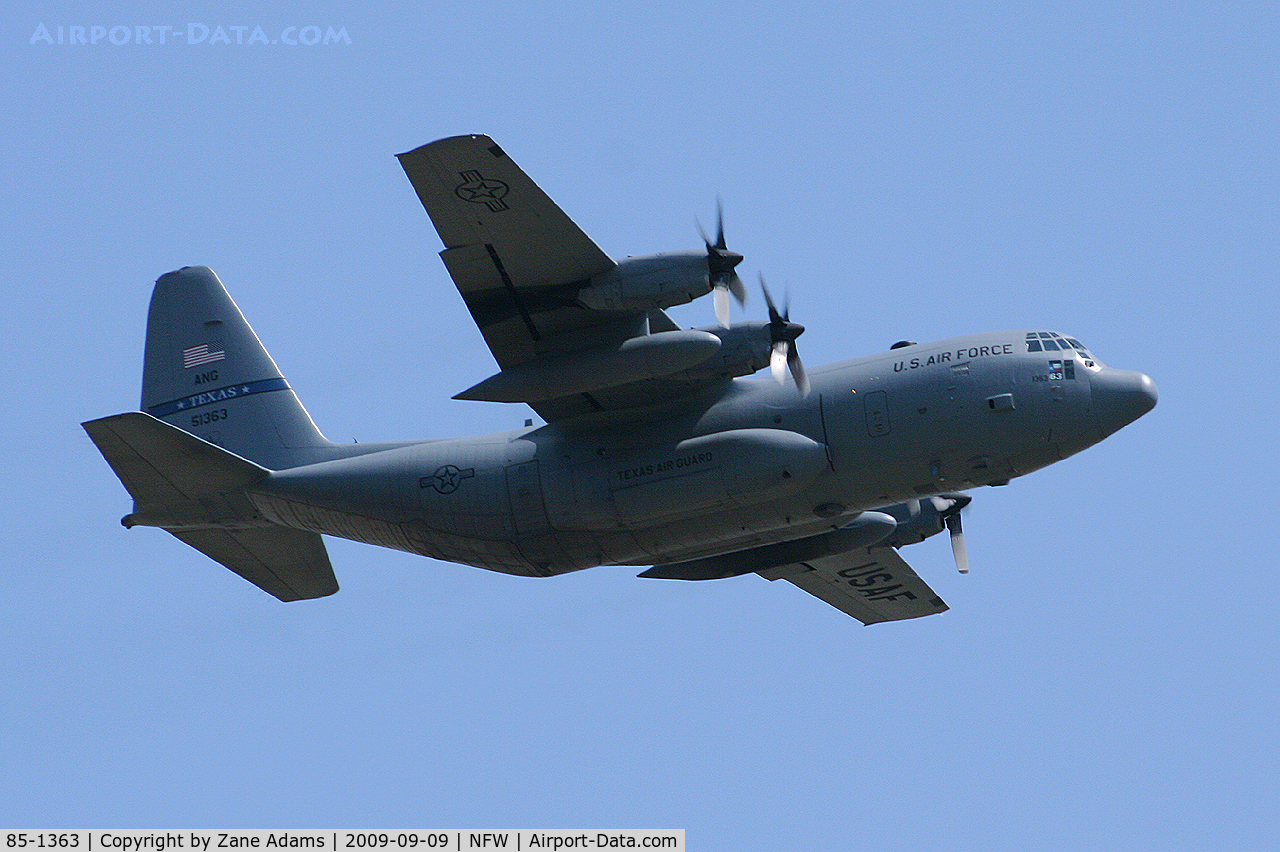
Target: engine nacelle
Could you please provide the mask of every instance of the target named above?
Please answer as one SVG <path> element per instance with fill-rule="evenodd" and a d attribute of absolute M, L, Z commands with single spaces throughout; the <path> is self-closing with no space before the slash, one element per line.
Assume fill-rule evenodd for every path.
<path fill-rule="evenodd" d="M 896 529 L 886 542 L 896 547 L 917 543 L 946 529 L 947 518 L 957 512 L 971 501 L 970 495 L 960 493 L 947 493 L 882 508 L 880 511 L 894 518 L 897 522 Z"/>
<path fill-rule="evenodd" d="M 720 349 L 695 368 L 696 372 L 736 377 L 750 375 L 769 365 L 773 341 L 768 323 L 756 322 L 739 322 L 728 328 L 718 327 L 708 327 L 697 329 L 709 332 L 721 339 Z"/>
<path fill-rule="evenodd" d="M 711 291 L 706 251 L 682 251 L 626 258 L 619 261 L 614 269 L 593 278 L 578 293 L 578 300 L 585 307 L 596 310 L 641 311 L 660 309 L 689 302 Z"/>

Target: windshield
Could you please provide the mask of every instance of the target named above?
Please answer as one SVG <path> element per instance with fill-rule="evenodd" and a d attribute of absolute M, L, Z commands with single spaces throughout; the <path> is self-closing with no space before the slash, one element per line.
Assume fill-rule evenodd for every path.
<path fill-rule="evenodd" d="M 1097 369 L 1099 365 L 1097 361 L 1085 346 L 1078 340 L 1072 337 L 1067 337 L 1055 332 L 1035 331 L 1026 333 L 1026 352 L 1067 352 L 1066 358 L 1070 358 L 1076 353 L 1085 366 L 1091 369 Z"/>

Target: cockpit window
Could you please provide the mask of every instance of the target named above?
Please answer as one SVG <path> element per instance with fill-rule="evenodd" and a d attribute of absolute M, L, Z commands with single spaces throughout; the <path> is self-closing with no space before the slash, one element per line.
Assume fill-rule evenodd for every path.
<path fill-rule="evenodd" d="M 1059 352 L 1070 353 L 1059 357 L 1064 358 L 1061 369 L 1066 379 L 1074 378 L 1074 366 L 1076 357 L 1086 369 L 1095 372 L 1102 368 L 1092 355 L 1078 339 L 1064 336 L 1055 332 L 1041 332 L 1033 331 L 1026 333 L 1026 352 Z"/>
<path fill-rule="evenodd" d="M 1088 359 L 1092 359 L 1092 355 L 1084 345 L 1076 339 L 1072 338 L 1067 338 L 1067 342 L 1080 352 L 1083 358 Z"/>
<path fill-rule="evenodd" d="M 1026 339 L 1027 352 L 1056 351 L 1070 352 L 1074 350 L 1078 351 L 1083 359 L 1090 361 L 1094 358 L 1084 345 L 1077 339 L 1063 336 L 1055 332 L 1027 332 Z"/>

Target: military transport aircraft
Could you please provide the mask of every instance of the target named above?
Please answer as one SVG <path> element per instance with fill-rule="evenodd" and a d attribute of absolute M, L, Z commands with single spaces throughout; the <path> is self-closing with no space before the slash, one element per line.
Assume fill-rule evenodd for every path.
<path fill-rule="evenodd" d="M 900 342 L 886 352 L 806 370 L 795 349 L 801 331 L 764 291 L 769 321 L 729 323 L 729 296 L 746 297 L 721 226 L 701 250 L 612 259 L 604 253 L 489 137 L 477 135 L 441 139 L 398 157 L 446 248 L 440 254 L 500 370 L 454 398 L 528 404 L 546 423 L 480 437 L 387 444 L 336 444 L 321 434 L 215 274 L 206 267 L 186 267 L 159 277 L 150 303 L 140 410 L 82 424 L 135 501 L 123 524 L 162 528 L 285 602 L 330 595 L 338 588 L 321 533 L 511 574 L 545 577 L 605 564 L 650 565 L 641 577 L 702 580 L 749 574 L 788 581 L 867 624 L 939 613 L 948 607 L 898 555 L 897 549 L 949 529 L 958 568 L 968 570 L 959 512 L 972 499 L 963 490 L 1006 482 L 1085 449 L 1152 409 L 1158 394 L 1148 375 L 1106 367 L 1075 337 L 1037 329 L 976 334 L 929 343 Z M 712 293 L 717 324 L 681 329 L 663 309 Z M 746 378 L 767 366 L 777 380 Z"/>

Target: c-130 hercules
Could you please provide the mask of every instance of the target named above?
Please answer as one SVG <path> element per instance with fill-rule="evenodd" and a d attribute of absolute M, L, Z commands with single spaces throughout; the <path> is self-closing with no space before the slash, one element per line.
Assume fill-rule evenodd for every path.
<path fill-rule="evenodd" d="M 652 565 L 641 577 L 699 580 L 753 573 L 792 583 L 867 624 L 939 613 L 948 607 L 899 556 L 896 549 L 949 529 L 959 570 L 968 571 L 959 513 L 976 486 L 1000 485 L 1087 448 L 1149 411 L 1158 399 L 1153 381 L 1142 373 L 1106 367 L 1073 337 L 1041 330 L 983 333 L 923 344 L 897 343 L 891 351 L 805 370 L 794 344 L 802 330 L 765 295 L 770 321 L 728 323 L 729 294 L 746 297 L 721 227 L 704 249 L 612 260 L 487 136 L 443 138 L 398 157 L 445 246 L 441 256 L 501 370 L 454 398 L 527 403 L 546 424 L 480 437 L 388 444 L 336 444 L 323 437 L 213 271 L 188 266 L 159 277 L 149 306 L 141 409 L 82 424 L 135 500 L 124 526 L 159 526 L 283 601 L 322 597 L 338 589 L 321 533 L 511 574 L 549 576 L 605 564 Z M 718 325 L 683 330 L 662 310 L 712 292 Z M 746 378 L 767 365 L 778 382 Z"/>

